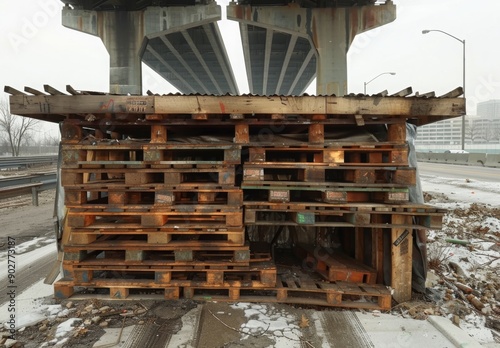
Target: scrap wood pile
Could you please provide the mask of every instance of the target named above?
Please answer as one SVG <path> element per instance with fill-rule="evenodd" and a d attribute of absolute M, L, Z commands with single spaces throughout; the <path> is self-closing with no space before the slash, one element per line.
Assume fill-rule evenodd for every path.
<path fill-rule="evenodd" d="M 27 88 L 28 94 L 9 87 L 11 113 L 61 123 L 62 147 L 61 179 L 67 213 L 60 245 L 64 252 L 64 277 L 55 283 L 55 295 L 61 298 L 72 296 L 80 287 L 106 290 L 112 298 L 132 297 L 137 290 L 158 293 L 169 299 L 183 298 L 298 303 L 331 306 L 389 309 L 392 296 L 397 302 L 411 298 L 412 236 L 416 229 L 440 228 L 444 211 L 427 205 L 410 202 L 409 191 L 417 182 L 416 170 L 408 162 L 409 148 L 406 138 L 406 122 L 420 125 L 464 114 L 464 102 L 459 91 L 442 97 L 366 96 L 309 96 L 295 97 L 170 95 L 124 96 L 78 91 L 68 86 L 69 96 L 46 85 L 46 93 Z M 285 228 L 289 231 L 289 245 L 297 263 L 277 266 L 273 245 Z M 272 243 L 263 249 L 261 241 L 270 239 Z M 269 235 L 259 241 L 259 234 Z M 250 236 L 248 229 L 258 230 Z"/>

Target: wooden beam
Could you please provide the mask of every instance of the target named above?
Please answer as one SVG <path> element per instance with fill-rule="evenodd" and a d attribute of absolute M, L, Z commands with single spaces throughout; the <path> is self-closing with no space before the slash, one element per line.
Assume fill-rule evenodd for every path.
<path fill-rule="evenodd" d="M 218 114 L 269 115 L 270 111 L 274 114 L 291 114 L 314 115 L 318 114 L 335 115 L 357 115 L 362 113 L 366 120 L 371 116 L 406 118 L 425 117 L 445 117 L 449 118 L 463 115 L 465 111 L 465 98 L 418 98 L 382 97 L 344 98 L 325 96 L 309 96 L 281 98 L 277 97 L 247 96 L 194 96 L 190 95 L 146 96 L 84 95 L 25 96 L 22 92 L 10 90 L 15 93 L 10 99 L 12 113 L 26 116 L 45 114 L 61 115 L 72 114 L 102 114 L 107 113 L 114 114 L 118 113 L 139 114 L 162 114 L 167 116 L 174 114 L 186 114 L 199 115 L 203 118 L 208 114 Z M 47 91 L 52 94 L 57 92 L 48 87 Z"/>
<path fill-rule="evenodd" d="M 411 87 L 408 87 L 398 92 L 391 95 L 391 97 L 405 97 L 413 93 L 413 91 Z"/>
<path fill-rule="evenodd" d="M 412 250 L 413 246 L 412 233 L 412 229 L 400 228 L 393 228 L 391 231 L 391 287 L 394 289 L 393 298 L 399 303 L 411 300 L 412 288 Z M 409 222 L 410 217 L 402 215 L 392 215 L 392 224 L 404 224 Z"/>
<path fill-rule="evenodd" d="M 388 95 L 388 91 L 386 90 L 384 90 L 376 94 L 375 95 L 375 96 L 380 97 L 386 97 Z"/>
<path fill-rule="evenodd" d="M 34 95 L 46 95 L 46 93 L 39 91 L 33 88 L 25 86 L 27 87 L 24 88 L 25 92 L 30 93 Z"/>
<path fill-rule="evenodd" d="M 453 90 L 443 95 L 439 96 L 439 98 L 456 98 L 462 95 L 463 95 L 463 89 L 462 87 L 458 87 Z"/>
<path fill-rule="evenodd" d="M 5 86 L 4 88 L 4 92 L 11 94 L 13 96 L 24 96 L 27 94 L 13 88 L 9 86 Z M 13 113 L 16 113 L 14 112 L 10 111 Z"/>
<path fill-rule="evenodd" d="M 363 126 L 365 125 L 365 121 L 364 120 L 363 115 L 355 115 L 355 121 L 357 126 Z"/>
<path fill-rule="evenodd" d="M 45 84 L 47 85 L 44 85 L 44 90 L 48 93 L 52 95 L 67 95 L 63 93 L 49 85 Z"/>
<path fill-rule="evenodd" d="M 26 116 L 30 115 L 45 114 L 50 113 L 55 115 L 59 114 L 80 114 L 84 115 L 89 114 L 120 113 L 139 114 L 154 114 L 153 109 L 153 97 L 118 96 L 112 95 L 77 95 L 73 96 L 67 95 L 35 96 L 26 96 L 23 92 L 22 95 L 12 96 L 10 101 L 12 113 Z"/>
<path fill-rule="evenodd" d="M 435 97 L 435 93 L 434 91 L 430 91 L 432 92 L 422 93 L 416 92 L 415 95 L 415 97 L 430 98 L 431 98 Z"/>
<path fill-rule="evenodd" d="M 70 85 L 66 85 L 66 91 L 72 95 L 80 95 L 81 93 L 77 91 Z"/>

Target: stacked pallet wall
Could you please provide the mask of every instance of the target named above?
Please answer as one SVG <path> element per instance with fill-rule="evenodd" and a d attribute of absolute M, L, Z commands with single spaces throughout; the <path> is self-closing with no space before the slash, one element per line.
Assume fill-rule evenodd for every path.
<path fill-rule="evenodd" d="M 16 114 L 61 123 L 64 162 L 62 179 L 68 211 L 61 246 L 64 251 L 64 279 L 55 284 L 56 296 L 69 296 L 77 286 L 109 289 L 112 297 L 126 297 L 131 289 L 158 289 L 168 298 L 186 297 L 197 298 L 211 291 L 216 299 L 220 290 L 226 291 L 220 299 L 269 301 L 371 308 L 389 308 L 390 292 L 384 285 L 391 285 L 396 301 L 406 301 L 411 295 L 411 238 L 414 229 L 440 228 L 443 210 L 408 202 L 408 188 L 415 183 L 415 170 L 408 167 L 405 122 L 420 125 L 464 114 L 465 104 L 458 89 L 438 98 L 362 96 L 270 97 L 246 96 L 113 96 L 89 92 L 81 93 L 68 86 L 69 96 L 53 89 L 32 96 L 9 87 L 11 111 Z M 283 225 L 314 230 L 315 242 L 308 245 L 296 244 L 297 254 L 325 279 L 285 273 L 278 274 L 268 255 L 251 251 L 243 235 L 244 227 L 267 225 L 278 232 Z M 328 133 L 368 129 L 387 126 L 387 138 L 379 143 L 330 139 Z M 328 235 L 331 228 L 345 230 L 354 242 L 343 244 L 347 257 L 330 253 Z M 262 213 L 279 218 L 273 221 L 262 219 Z M 350 301 L 357 298 L 372 298 L 371 302 Z M 390 269 L 391 277 L 383 279 L 384 269 Z M 262 298 L 261 290 L 271 295 Z"/>

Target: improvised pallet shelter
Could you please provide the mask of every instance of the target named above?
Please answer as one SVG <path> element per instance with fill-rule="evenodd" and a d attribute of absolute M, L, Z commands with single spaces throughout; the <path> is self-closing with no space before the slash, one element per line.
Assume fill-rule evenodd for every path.
<path fill-rule="evenodd" d="M 441 97 L 396 95 L 311 96 L 256 96 L 166 95 L 128 96 L 78 91 L 68 85 L 69 96 L 46 85 L 46 93 L 27 88 L 29 94 L 9 88 L 11 113 L 62 124 L 61 179 L 66 212 L 59 243 L 64 255 L 63 265 L 64 277 L 55 283 L 55 295 L 62 298 L 71 296 L 79 287 L 108 289 L 111 298 L 125 298 L 133 295 L 135 289 L 150 290 L 170 299 L 180 298 L 282 302 L 344 307 L 390 309 L 392 296 L 397 302 L 411 298 L 413 234 L 420 229 L 440 229 L 444 211 L 425 204 L 410 202 L 410 192 L 418 180 L 416 168 L 409 165 L 409 145 L 406 138 L 406 123 L 420 125 L 464 114 L 465 102 L 459 89 Z"/>

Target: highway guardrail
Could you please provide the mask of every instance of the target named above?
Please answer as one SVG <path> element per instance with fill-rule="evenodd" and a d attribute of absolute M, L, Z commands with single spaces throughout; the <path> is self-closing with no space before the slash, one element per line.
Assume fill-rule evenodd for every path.
<path fill-rule="evenodd" d="M 423 162 L 443 163 L 463 165 L 478 166 L 491 167 L 496 168 L 500 168 L 500 154 L 472 153 L 445 153 L 423 152 L 417 152 L 417 160 Z"/>

